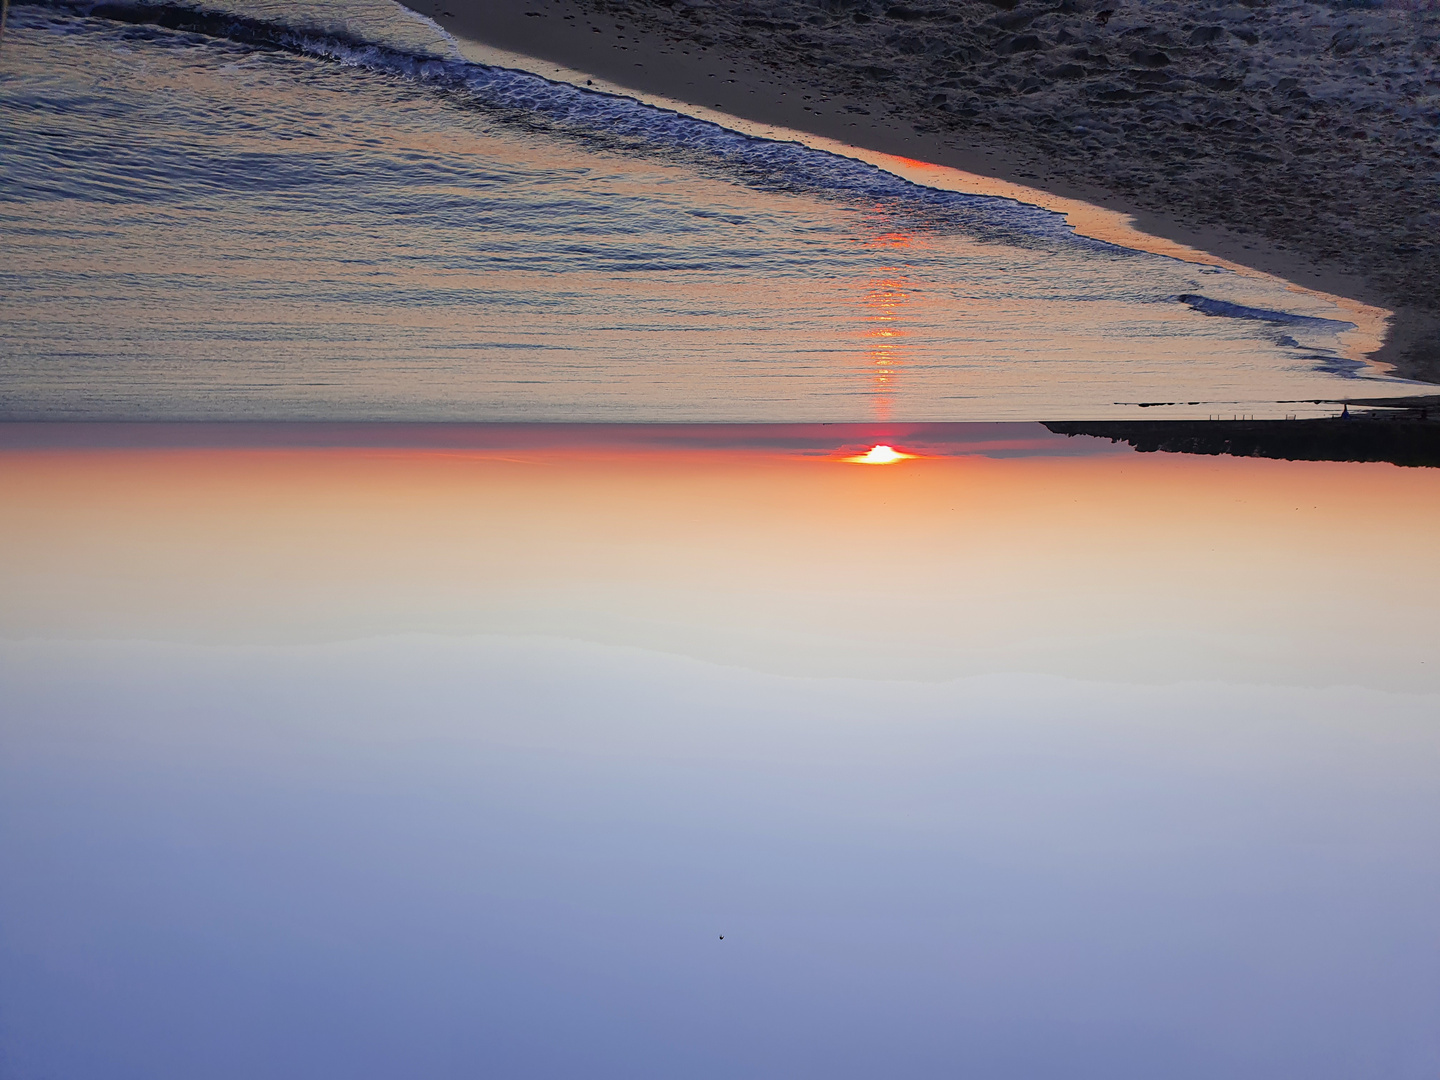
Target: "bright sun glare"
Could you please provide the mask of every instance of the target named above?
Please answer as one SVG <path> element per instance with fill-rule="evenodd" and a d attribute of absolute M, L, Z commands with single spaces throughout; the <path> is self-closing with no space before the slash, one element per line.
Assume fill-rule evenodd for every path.
<path fill-rule="evenodd" d="M 888 445 L 881 444 L 873 447 L 863 454 L 844 459 L 854 463 L 883 465 L 892 464 L 915 456 L 901 452 Z"/>

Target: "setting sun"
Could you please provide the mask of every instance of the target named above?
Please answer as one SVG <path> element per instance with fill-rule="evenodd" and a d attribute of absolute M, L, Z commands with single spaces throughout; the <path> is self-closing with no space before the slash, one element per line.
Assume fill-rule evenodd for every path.
<path fill-rule="evenodd" d="M 881 444 L 873 447 L 865 453 L 845 458 L 846 462 L 865 464 L 883 465 L 892 464 L 912 458 L 916 455 L 901 452 L 888 445 Z"/>

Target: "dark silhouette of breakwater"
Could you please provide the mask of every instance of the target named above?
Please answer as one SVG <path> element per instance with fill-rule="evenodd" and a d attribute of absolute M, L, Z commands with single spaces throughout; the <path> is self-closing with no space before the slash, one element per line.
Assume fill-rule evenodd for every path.
<path fill-rule="evenodd" d="M 1317 461 L 1386 462 L 1407 467 L 1440 467 L 1440 410 L 1433 407 L 1394 413 L 1370 413 L 1331 418 L 1287 420 L 1190 420 L 1049 422 L 1044 425 L 1055 434 L 1094 436 L 1127 443 L 1139 451 Z"/>

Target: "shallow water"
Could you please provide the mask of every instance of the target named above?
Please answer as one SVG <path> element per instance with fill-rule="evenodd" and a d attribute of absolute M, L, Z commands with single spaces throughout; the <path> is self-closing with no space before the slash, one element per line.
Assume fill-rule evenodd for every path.
<path fill-rule="evenodd" d="M 189 33 L 178 9 L 113 6 L 122 23 L 59 8 L 13 7 L 0 80 L 0 240 L 5 246 L 0 412 L 5 418 L 910 421 L 1126 415 L 1137 402 L 1182 402 L 1170 415 L 1327 413 L 1304 399 L 1393 394 L 1407 388 L 1345 358 L 1338 336 L 1352 328 L 1333 304 L 1274 282 L 1143 254 L 1075 236 L 1060 216 L 1013 202 L 927 189 L 848 158 L 742 136 L 650 107 L 460 60 L 438 29 L 387 4 L 246 5 Z"/>

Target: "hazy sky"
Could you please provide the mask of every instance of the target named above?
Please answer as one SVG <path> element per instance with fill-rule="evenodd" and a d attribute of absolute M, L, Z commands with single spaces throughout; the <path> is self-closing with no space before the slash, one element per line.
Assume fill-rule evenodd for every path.
<path fill-rule="evenodd" d="M 931 454 L 884 468 L 843 463 L 857 432 L 794 429 L 711 448 L 714 429 L 632 436 L 437 436 L 424 445 L 70 450 L 10 449 L 0 472 L 0 1034 L 7 1071 L 21 1077 L 638 1076 L 1316 1077 L 1431 1077 L 1439 1060 L 1436 909 L 1440 899 L 1440 698 L 1430 672 L 1436 585 L 1424 568 L 1435 532 L 1437 474 L 1427 470 L 1139 455 L 1024 428 L 967 429 L 896 444 Z"/>
<path fill-rule="evenodd" d="M 1210 679 L 1440 691 L 1433 627 L 1440 585 L 1426 570 L 1440 525 L 1440 473 L 1380 464 L 1333 464 L 1136 454 L 1100 440 L 1053 437 L 1039 425 L 890 429 L 891 440 L 930 456 L 877 468 L 837 460 L 888 429 L 832 427 L 631 429 L 530 428 L 504 437 L 452 429 L 401 429 L 379 447 L 14 450 L 4 456 L 0 634 L 269 643 L 349 639 L 401 632 L 542 634 L 645 647 L 787 674 L 938 678 L 1014 670 L 1125 680 Z"/>
<path fill-rule="evenodd" d="M 1275 1077 L 1429 1076 L 1438 1057 L 1435 908 L 1440 899 L 1440 699 L 1350 688 L 1319 690 L 1190 683 L 1145 687 L 1010 674 L 933 683 L 778 677 L 641 650 L 542 639 L 403 637 L 333 645 L 253 647 L 131 643 L 6 643 L 0 651 L 3 728 L 0 1014 L 9 1067 L 19 1076 L 696 1076 Z"/>

